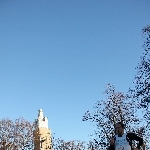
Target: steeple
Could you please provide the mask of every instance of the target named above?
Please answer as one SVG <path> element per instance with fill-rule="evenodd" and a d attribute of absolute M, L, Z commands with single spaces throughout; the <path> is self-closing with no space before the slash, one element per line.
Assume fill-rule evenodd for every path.
<path fill-rule="evenodd" d="M 35 129 L 33 135 L 34 133 L 34 150 L 46 150 L 44 149 L 51 150 L 52 148 L 51 133 L 51 132 L 49 128 L 48 127 L 48 119 L 49 118 L 45 117 L 44 118 L 43 111 L 44 110 L 40 109 L 38 111 L 38 119 L 35 119 Z"/>
<path fill-rule="evenodd" d="M 48 118 L 43 116 L 43 111 L 44 110 L 40 109 L 38 111 L 38 119 L 35 120 L 36 128 L 42 128 L 40 127 L 44 128 L 47 128 L 48 130 Z"/>

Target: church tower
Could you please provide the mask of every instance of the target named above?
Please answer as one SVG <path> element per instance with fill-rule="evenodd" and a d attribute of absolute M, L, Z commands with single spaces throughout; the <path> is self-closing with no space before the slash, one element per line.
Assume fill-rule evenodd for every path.
<path fill-rule="evenodd" d="M 34 150 L 52 150 L 51 132 L 49 128 L 48 127 L 48 118 L 43 116 L 43 112 L 41 108 L 38 113 L 38 119 L 35 120 L 35 129 L 33 133 L 34 137 Z"/>

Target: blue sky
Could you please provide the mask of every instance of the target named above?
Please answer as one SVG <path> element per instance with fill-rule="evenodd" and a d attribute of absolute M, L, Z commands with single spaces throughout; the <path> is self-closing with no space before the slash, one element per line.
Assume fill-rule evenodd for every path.
<path fill-rule="evenodd" d="M 1 0 L 0 3 L 0 99 L 1 103 L 0 108 L 1 109 L 0 118 L 6 118 L 14 119 L 21 116 L 30 121 L 34 121 L 37 117 L 38 109 L 42 108 L 45 116 L 49 118 L 49 126 L 53 132 L 57 137 L 61 137 L 66 140 L 83 140 L 87 141 L 90 138 L 87 136 L 93 132 L 93 125 L 89 122 L 82 122 L 82 116 L 89 108 L 91 111 L 96 101 L 103 98 L 103 92 L 107 83 L 113 84 L 119 92 L 126 92 L 131 85 L 132 87 L 132 81 L 136 72 L 135 68 L 139 62 L 139 58 L 142 54 L 143 48 L 142 28 L 150 24 L 150 0 L 128 0 L 124 1 L 116 0 L 92 0 L 39 0 L 27 0 L 23 1 L 17 0 L 13 1 L 7 0 Z"/>

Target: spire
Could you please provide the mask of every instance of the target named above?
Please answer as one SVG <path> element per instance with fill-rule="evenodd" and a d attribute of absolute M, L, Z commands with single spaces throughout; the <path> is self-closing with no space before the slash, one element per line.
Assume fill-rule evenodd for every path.
<path fill-rule="evenodd" d="M 38 111 L 38 119 L 35 120 L 36 127 L 39 128 L 47 128 L 48 130 L 48 119 L 49 118 L 45 117 L 44 118 L 43 111 L 44 110 L 40 109 Z"/>
<path fill-rule="evenodd" d="M 43 111 L 44 110 L 40 109 L 38 111 L 38 119 L 42 119 L 43 117 Z"/>

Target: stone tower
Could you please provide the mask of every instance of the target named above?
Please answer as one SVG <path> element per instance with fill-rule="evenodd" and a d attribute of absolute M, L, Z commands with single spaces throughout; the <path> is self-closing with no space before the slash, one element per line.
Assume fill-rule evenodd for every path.
<path fill-rule="evenodd" d="M 38 119 L 35 120 L 35 129 L 33 134 L 34 136 L 34 150 L 52 150 L 51 132 L 49 128 L 48 127 L 48 118 L 43 116 L 43 112 L 41 108 L 38 113 Z"/>

